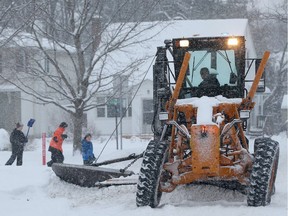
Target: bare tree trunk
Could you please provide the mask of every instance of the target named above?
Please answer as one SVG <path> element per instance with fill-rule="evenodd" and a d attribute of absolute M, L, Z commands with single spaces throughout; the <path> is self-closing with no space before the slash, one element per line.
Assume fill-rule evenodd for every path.
<path fill-rule="evenodd" d="M 81 151 L 81 141 L 82 133 L 83 115 L 83 110 L 79 109 L 79 111 L 78 109 L 73 117 L 73 150 L 73 156 L 77 151 Z"/>

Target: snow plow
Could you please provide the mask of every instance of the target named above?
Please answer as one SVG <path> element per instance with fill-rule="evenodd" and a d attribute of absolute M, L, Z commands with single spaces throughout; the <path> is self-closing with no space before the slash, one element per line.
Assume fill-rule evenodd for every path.
<path fill-rule="evenodd" d="M 124 177 L 133 176 L 134 172 L 127 170 L 131 164 L 132 164 L 137 160 L 142 157 L 143 157 L 143 153 L 136 155 L 137 154 L 132 154 L 126 157 L 118 158 L 97 163 L 93 163 L 90 165 L 79 165 L 71 164 L 53 163 L 52 169 L 57 176 L 61 179 L 69 183 L 75 184 L 84 187 L 102 187 L 114 185 L 119 185 L 136 184 L 130 177 L 125 180 L 121 179 L 122 180 L 117 180 L 117 178 Z M 103 168 L 99 166 L 102 166 L 125 161 L 132 160 L 125 168 L 121 169 Z"/>
<path fill-rule="evenodd" d="M 153 72 L 153 83 L 154 119 L 152 125 L 155 138 L 148 145 L 144 155 L 137 185 L 136 202 L 137 207 L 145 206 L 156 207 L 160 204 L 162 193 L 172 192 L 178 185 L 193 184 L 208 184 L 235 190 L 247 195 L 247 206 L 264 206 L 269 204 L 272 196 L 275 192 L 275 182 L 278 164 L 279 152 L 279 143 L 269 138 L 256 138 L 254 145 L 254 154 L 249 151 L 249 142 L 245 135 L 250 112 L 254 107 L 255 103 L 253 101 L 256 91 L 262 91 L 266 88 L 263 77 L 264 69 L 269 57 L 269 52 L 265 52 L 262 59 L 246 59 L 245 37 L 187 38 L 165 40 L 165 46 L 158 47 Z M 245 83 L 250 81 L 252 84 L 249 90 L 245 87 Z M 248 80 L 249 71 L 253 73 L 253 80 Z"/>

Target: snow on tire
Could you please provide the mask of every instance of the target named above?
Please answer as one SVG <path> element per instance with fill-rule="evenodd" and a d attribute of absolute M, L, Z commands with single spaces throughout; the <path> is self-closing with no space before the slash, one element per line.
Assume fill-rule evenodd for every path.
<path fill-rule="evenodd" d="M 138 207 L 143 206 L 149 206 L 153 208 L 157 207 L 160 201 L 162 193 L 158 190 L 159 188 L 159 183 L 162 171 L 162 167 L 165 160 L 165 157 L 168 146 L 163 142 L 151 141 L 148 145 L 143 157 L 143 162 L 140 171 L 137 187 L 136 200 L 136 204 Z"/>
<path fill-rule="evenodd" d="M 257 145 L 254 154 L 255 157 L 250 178 L 250 185 L 248 189 L 247 202 L 248 206 L 265 206 L 271 202 L 271 197 L 275 190 L 275 181 L 277 172 L 279 156 L 279 143 L 269 138 L 260 138 L 254 143 Z"/>

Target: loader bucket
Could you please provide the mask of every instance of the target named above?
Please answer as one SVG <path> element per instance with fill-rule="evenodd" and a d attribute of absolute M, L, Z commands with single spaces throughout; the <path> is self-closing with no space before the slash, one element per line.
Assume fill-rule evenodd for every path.
<path fill-rule="evenodd" d="M 59 178 L 67 182 L 75 184 L 84 187 L 96 187 L 98 183 L 112 178 L 118 178 L 122 176 L 125 177 L 135 174 L 131 171 L 120 172 L 120 170 L 108 168 L 103 168 L 91 166 L 78 165 L 54 163 L 53 162 L 52 169 Z"/>

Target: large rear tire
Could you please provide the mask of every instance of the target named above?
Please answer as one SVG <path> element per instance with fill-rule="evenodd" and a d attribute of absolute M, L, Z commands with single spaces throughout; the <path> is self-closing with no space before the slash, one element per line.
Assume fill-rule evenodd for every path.
<path fill-rule="evenodd" d="M 161 174 L 163 171 L 163 164 L 166 158 L 166 153 L 169 146 L 164 142 L 151 141 L 148 145 L 143 157 L 142 165 L 140 171 L 137 187 L 136 200 L 136 204 L 138 207 L 143 206 L 149 206 L 153 208 L 157 207 L 159 205 L 162 193 L 159 189 L 159 185 Z"/>
<path fill-rule="evenodd" d="M 277 172 L 279 157 L 279 143 L 269 138 L 260 138 L 254 143 L 256 144 L 255 149 L 254 155 L 255 159 L 253 164 L 252 171 L 250 177 L 250 185 L 248 189 L 247 202 L 248 206 L 265 206 L 271 203 L 271 197 L 275 192 L 275 183 Z"/>

